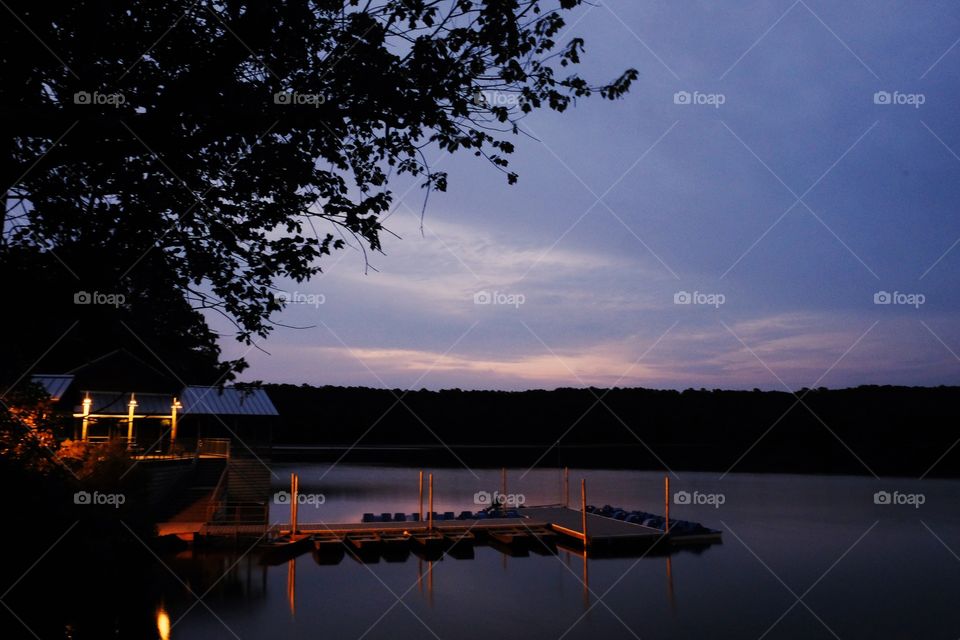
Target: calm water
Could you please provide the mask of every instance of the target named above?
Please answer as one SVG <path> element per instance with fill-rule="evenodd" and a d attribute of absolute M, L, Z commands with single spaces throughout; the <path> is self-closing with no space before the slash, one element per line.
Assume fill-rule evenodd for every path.
<path fill-rule="evenodd" d="M 702 551 L 636 559 L 590 559 L 586 568 L 588 587 L 583 586 L 585 566 L 578 554 L 561 550 L 558 556 L 507 557 L 490 547 L 477 547 L 474 560 L 446 558 L 431 565 L 412 556 L 407 562 L 362 565 L 347 557 L 336 566 L 318 566 L 310 554 L 266 570 L 242 561 L 206 599 L 216 616 L 198 605 L 172 628 L 172 639 L 232 637 L 232 629 L 240 638 L 515 638 L 760 638 L 950 638 L 960 637 L 960 562 L 946 546 L 960 552 L 960 484 L 954 481 L 876 481 L 871 478 L 738 475 L 683 473 L 672 481 L 673 490 L 723 495 L 723 505 L 672 506 L 673 515 L 725 530 L 723 543 Z M 342 466 L 329 472 L 326 465 L 277 465 L 277 489 L 283 489 L 291 471 L 300 473 L 302 493 L 322 493 L 327 501 L 317 508 L 302 506 L 301 521 L 356 521 L 364 511 L 417 510 L 417 473 L 415 469 Z M 662 512 L 662 474 L 624 471 L 588 471 L 588 501 Z M 499 471 L 490 471 L 442 470 L 435 475 L 438 511 L 472 508 L 474 492 L 499 487 Z M 528 504 L 558 502 L 562 484 L 557 471 L 534 471 L 521 480 L 518 469 L 509 473 L 508 492 L 524 493 Z M 922 506 L 874 504 L 875 491 L 924 494 Z M 192 601 L 171 595 L 164 606 L 175 622 Z M 276 506 L 273 517 L 285 520 L 288 510 Z M 571 470 L 574 482 L 585 474 Z"/>
<path fill-rule="evenodd" d="M 959 482 L 938 480 L 874 480 L 869 478 L 763 475 L 684 474 L 672 480 L 673 490 L 723 495 L 723 505 L 672 505 L 672 515 L 724 530 L 724 542 L 699 552 L 683 551 L 667 556 L 583 561 L 578 553 L 561 550 L 557 556 L 508 557 L 490 547 L 477 547 L 473 560 L 444 559 L 431 564 L 412 555 L 406 562 L 363 565 L 346 556 L 338 565 L 319 566 L 310 553 L 280 566 L 262 567 L 253 556 L 215 554 L 195 558 L 188 552 L 164 558 L 173 573 L 162 569 L 144 633 L 178 640 L 224 638 L 459 638 L 644 638 L 945 638 L 960 638 L 960 545 Z M 339 466 L 328 473 L 328 465 L 277 465 L 276 490 L 287 488 L 291 470 L 300 473 L 302 493 L 323 493 L 326 503 L 318 507 L 301 506 L 301 521 L 356 521 L 364 511 L 416 511 L 417 469 Z M 588 471 L 589 502 L 662 512 L 663 474 L 625 471 Z M 436 472 L 437 511 L 473 508 L 473 493 L 499 487 L 499 471 L 478 471 L 479 481 L 468 470 L 446 470 Z M 508 492 L 523 493 L 528 504 L 557 502 L 562 488 L 558 471 L 534 471 L 521 480 L 516 469 L 510 472 Z M 923 506 L 874 504 L 875 491 L 923 494 Z M 287 508 L 275 507 L 273 518 L 286 520 Z M 156 632 L 158 616 L 161 628 L 172 625 L 167 635 Z M 199 595 L 206 594 L 199 605 L 185 585 Z M 585 474 L 571 469 L 572 484 Z"/>

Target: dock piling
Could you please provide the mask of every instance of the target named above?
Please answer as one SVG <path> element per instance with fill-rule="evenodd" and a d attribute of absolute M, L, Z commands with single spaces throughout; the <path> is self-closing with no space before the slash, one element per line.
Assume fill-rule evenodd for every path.
<path fill-rule="evenodd" d="M 298 475 L 292 472 L 291 477 L 290 504 L 291 535 L 295 535 L 297 531 L 298 505 Z"/>
<path fill-rule="evenodd" d="M 664 479 L 664 484 L 665 490 L 664 499 L 665 527 L 664 531 L 668 534 L 670 530 L 670 515 L 669 511 L 670 503 L 670 480 L 669 475 L 666 475 Z"/>
<path fill-rule="evenodd" d="M 564 466 L 563 475 L 563 503 L 564 507 L 569 507 L 569 468 Z"/>
<path fill-rule="evenodd" d="M 431 472 L 429 475 L 429 510 L 428 517 L 429 521 L 428 526 L 428 530 L 433 530 L 434 499 L 433 501 L 433 475 Z"/>
<path fill-rule="evenodd" d="M 422 469 L 419 473 L 419 521 L 423 523 L 423 472 Z"/>
<path fill-rule="evenodd" d="M 582 527 L 582 531 L 584 548 L 588 547 L 587 517 L 587 513 L 586 509 L 587 505 L 586 494 L 586 481 L 585 478 L 581 480 L 581 505 Z"/>
<path fill-rule="evenodd" d="M 507 490 L 507 475 L 506 468 L 501 468 L 501 490 L 500 494 L 501 496 L 501 500 L 506 500 Z"/>

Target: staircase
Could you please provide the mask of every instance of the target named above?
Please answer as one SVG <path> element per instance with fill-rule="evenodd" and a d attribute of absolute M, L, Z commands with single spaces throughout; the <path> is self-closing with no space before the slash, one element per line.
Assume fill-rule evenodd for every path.
<path fill-rule="evenodd" d="M 268 516 L 270 493 L 270 470 L 260 459 L 244 457 L 231 457 L 227 469 L 226 487 L 224 508 L 220 513 L 220 519 L 236 523 L 257 524 L 265 524 Z"/>
<path fill-rule="evenodd" d="M 179 533 L 195 530 L 207 521 L 207 514 L 217 486 L 228 465 L 227 458 L 202 458 L 197 460 L 192 478 L 182 490 L 176 492 L 176 496 L 168 503 L 166 521 L 159 524 L 160 534 Z"/>

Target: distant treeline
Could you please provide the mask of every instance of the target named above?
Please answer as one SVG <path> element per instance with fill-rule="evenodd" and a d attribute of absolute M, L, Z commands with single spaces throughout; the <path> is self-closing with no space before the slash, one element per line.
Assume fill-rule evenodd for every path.
<path fill-rule="evenodd" d="M 330 446 L 334 450 L 313 454 L 338 458 L 345 448 L 358 443 L 347 460 L 442 464 L 499 465 L 584 466 L 751 471 L 950 476 L 960 475 L 960 446 L 951 449 L 960 436 L 960 387 L 911 387 L 871 386 L 834 390 L 821 388 L 791 393 L 694 389 L 681 391 L 634 388 L 537 390 L 517 392 L 444 390 L 416 391 L 283 384 L 265 386 L 282 416 L 273 434 L 274 445 Z M 393 452 L 362 450 L 387 445 L 403 447 Z"/>

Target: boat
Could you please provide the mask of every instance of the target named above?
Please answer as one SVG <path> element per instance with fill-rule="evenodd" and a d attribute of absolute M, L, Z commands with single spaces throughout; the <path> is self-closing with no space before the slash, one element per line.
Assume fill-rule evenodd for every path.
<path fill-rule="evenodd" d="M 327 533 L 313 535 L 313 542 L 314 546 L 313 557 L 316 563 L 320 565 L 334 565 L 339 564 L 342 560 L 346 550 L 346 546 L 344 543 L 344 536 L 339 534 Z"/>
<path fill-rule="evenodd" d="M 410 548 L 411 536 L 409 532 L 405 531 L 384 531 L 379 534 L 381 539 L 381 554 L 386 561 L 391 562 L 396 562 L 405 560 L 410 555 Z"/>
<path fill-rule="evenodd" d="M 528 531 L 521 529 L 512 528 L 510 529 L 491 529 L 488 533 L 491 539 L 504 545 L 512 546 L 515 545 L 528 545 L 531 541 L 532 537 Z"/>
<path fill-rule="evenodd" d="M 371 564 L 379 562 L 381 546 L 381 537 L 375 532 L 366 532 L 362 533 L 352 533 L 345 536 L 344 545 L 353 559 L 363 564 Z"/>
<path fill-rule="evenodd" d="M 420 531 L 411 533 L 411 540 L 415 545 L 425 549 L 442 549 L 445 539 L 444 534 L 436 531 Z"/>
<path fill-rule="evenodd" d="M 259 545 L 261 556 L 261 561 L 268 564 L 279 563 L 294 557 L 310 549 L 313 543 L 311 536 L 306 534 L 284 534 L 265 541 Z"/>
<path fill-rule="evenodd" d="M 344 536 L 340 534 L 331 532 L 327 533 L 318 533 L 313 535 L 312 538 L 315 550 L 320 553 L 326 553 L 339 551 L 342 552 L 344 547 Z"/>
<path fill-rule="evenodd" d="M 548 529 L 537 529 L 530 532 L 534 539 L 530 545 L 530 549 L 535 553 L 542 555 L 552 555 L 556 552 L 557 542 L 559 537 L 556 532 Z"/>
<path fill-rule="evenodd" d="M 445 532 L 444 537 L 447 543 L 452 547 L 460 546 L 461 547 L 472 547 L 476 541 L 476 536 L 470 531 L 453 531 L 451 532 Z"/>
<path fill-rule="evenodd" d="M 457 559 L 470 559 L 474 558 L 474 548 L 476 541 L 476 536 L 470 531 L 454 531 L 445 533 L 445 540 L 448 546 L 447 553 L 451 556 Z"/>
<path fill-rule="evenodd" d="M 378 549 L 382 541 L 381 536 L 374 531 L 369 533 L 355 533 L 347 535 L 346 540 L 352 549 L 358 552 L 369 552 Z"/>

